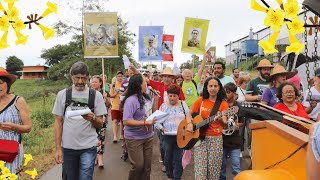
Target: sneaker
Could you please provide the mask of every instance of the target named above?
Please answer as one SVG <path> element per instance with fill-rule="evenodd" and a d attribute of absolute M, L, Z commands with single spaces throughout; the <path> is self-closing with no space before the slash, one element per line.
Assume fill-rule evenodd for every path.
<path fill-rule="evenodd" d="M 166 167 L 164 165 L 161 170 L 163 171 L 161 172 L 166 172 Z"/>
<path fill-rule="evenodd" d="M 243 152 L 240 152 L 240 158 L 244 157 L 243 156 Z"/>
<path fill-rule="evenodd" d="M 121 157 L 122 160 L 125 161 L 128 159 L 128 153 L 127 152 L 123 152 L 123 153 Z"/>

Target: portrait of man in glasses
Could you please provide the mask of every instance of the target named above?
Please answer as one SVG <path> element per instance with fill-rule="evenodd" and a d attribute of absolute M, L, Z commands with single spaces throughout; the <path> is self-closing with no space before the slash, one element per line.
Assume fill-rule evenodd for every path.
<path fill-rule="evenodd" d="M 188 46 L 191 47 L 199 47 L 199 45 L 200 31 L 197 29 L 192 29 L 190 35 L 189 34 Z"/>
<path fill-rule="evenodd" d="M 156 47 L 157 46 L 156 43 L 157 45 L 156 40 L 157 40 L 156 36 L 158 35 L 151 35 L 147 37 L 147 45 L 145 44 L 144 52 L 144 56 L 158 56 L 159 54 Z"/>

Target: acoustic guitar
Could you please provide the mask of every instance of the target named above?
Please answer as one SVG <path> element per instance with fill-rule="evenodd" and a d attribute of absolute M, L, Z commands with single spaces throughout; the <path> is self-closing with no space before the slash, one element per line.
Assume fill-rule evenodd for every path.
<path fill-rule="evenodd" d="M 183 149 L 188 150 L 194 147 L 194 145 L 198 142 L 200 134 L 200 128 L 216 120 L 217 116 L 221 116 L 225 115 L 230 116 L 235 114 L 238 112 L 239 108 L 238 106 L 232 106 L 227 110 L 222 112 L 218 112 L 217 115 L 210 117 L 205 120 L 204 121 L 201 115 L 196 116 L 192 121 L 193 125 L 193 131 L 195 132 L 191 132 L 187 131 L 187 120 L 185 119 L 181 121 L 178 127 L 177 134 L 177 144 L 179 148 Z"/>

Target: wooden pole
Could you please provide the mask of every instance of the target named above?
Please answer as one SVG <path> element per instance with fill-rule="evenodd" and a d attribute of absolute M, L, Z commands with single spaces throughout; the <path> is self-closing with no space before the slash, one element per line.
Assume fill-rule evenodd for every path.
<path fill-rule="evenodd" d="M 104 58 L 102 58 L 102 72 L 103 78 L 105 77 L 104 68 Z M 105 85 L 106 78 L 105 81 L 103 80 L 103 89 L 105 89 L 105 87 L 106 83 Z"/>

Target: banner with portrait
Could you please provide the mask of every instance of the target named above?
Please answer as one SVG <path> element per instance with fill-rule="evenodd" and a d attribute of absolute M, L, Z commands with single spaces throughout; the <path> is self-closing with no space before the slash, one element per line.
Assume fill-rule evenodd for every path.
<path fill-rule="evenodd" d="M 182 47 L 181 51 L 196 54 L 204 54 L 205 50 L 206 41 L 209 24 L 209 20 L 198 19 L 194 18 L 185 18 L 184 30 L 182 42 Z"/>
<path fill-rule="evenodd" d="M 99 13 L 84 13 L 84 58 L 99 58 L 118 57 L 118 43 L 117 20 L 117 12 L 103 12 Z"/>
<path fill-rule="evenodd" d="M 163 30 L 163 26 L 139 26 L 139 60 L 141 61 L 158 60 L 162 60 L 162 42 Z"/>
<path fill-rule="evenodd" d="M 207 51 L 208 55 L 209 53 L 209 58 L 207 63 L 214 63 L 216 59 L 216 47 L 215 46 L 211 46 Z"/>
<path fill-rule="evenodd" d="M 171 35 L 163 34 L 162 43 L 162 53 L 163 61 L 173 61 L 173 47 L 174 39 L 174 35 Z"/>

